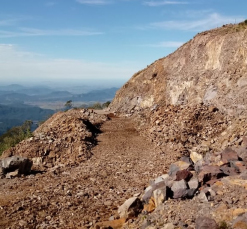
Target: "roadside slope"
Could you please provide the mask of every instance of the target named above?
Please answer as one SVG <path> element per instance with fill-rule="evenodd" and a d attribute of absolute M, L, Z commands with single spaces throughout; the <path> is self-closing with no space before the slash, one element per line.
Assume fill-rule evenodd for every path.
<path fill-rule="evenodd" d="M 90 228 L 90 226 L 98 221 L 106 220 L 111 216 L 116 214 L 116 210 L 124 201 L 135 193 L 141 193 L 151 179 L 163 173 L 166 168 L 166 161 L 163 155 L 156 154 L 153 145 L 138 133 L 134 128 L 134 124 L 132 120 L 128 118 L 114 118 L 105 122 L 101 128 L 102 133 L 97 137 L 98 145 L 92 151 L 92 155 L 90 159 L 80 163 L 66 164 L 59 164 L 47 169 L 47 172 L 9 180 L 3 179 L 0 180 L 0 207 L 1 222 L 0 227 L 22 228 L 25 225 L 31 225 L 41 228 L 49 228 L 53 227 L 58 228 Z"/>

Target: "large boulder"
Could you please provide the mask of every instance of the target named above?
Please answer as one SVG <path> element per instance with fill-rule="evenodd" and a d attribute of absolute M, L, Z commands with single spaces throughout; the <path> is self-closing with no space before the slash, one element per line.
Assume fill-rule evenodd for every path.
<path fill-rule="evenodd" d="M 9 157 L 2 159 L 1 164 L 2 174 L 5 175 L 11 172 L 17 171 L 18 173 L 18 175 L 24 174 L 25 175 L 29 174 L 31 170 L 31 168 L 33 164 L 32 160 L 18 156 L 11 156 L 13 157 Z"/>

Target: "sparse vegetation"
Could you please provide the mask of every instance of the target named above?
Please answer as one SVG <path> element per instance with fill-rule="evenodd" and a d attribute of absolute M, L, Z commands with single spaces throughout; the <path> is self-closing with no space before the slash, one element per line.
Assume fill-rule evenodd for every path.
<path fill-rule="evenodd" d="M 219 223 L 217 227 L 217 229 L 231 229 L 231 227 L 224 221 L 223 221 Z"/>
<path fill-rule="evenodd" d="M 66 111 L 72 108 L 73 107 L 72 100 L 68 100 L 64 105 Z"/>
<path fill-rule="evenodd" d="M 32 121 L 28 120 L 23 123 L 23 125 L 14 127 L 9 130 L 4 134 L 1 136 L 0 137 L 0 156 L 6 150 L 14 146 L 23 140 L 32 136 L 31 129 Z"/>
<path fill-rule="evenodd" d="M 101 110 L 108 107 L 109 106 L 111 102 L 109 101 L 108 101 L 104 103 L 97 102 L 87 108 L 92 109 Z"/>
<path fill-rule="evenodd" d="M 237 23 L 236 31 L 238 32 L 242 30 L 247 28 L 247 18 L 245 21 L 241 22 L 238 24 Z"/>

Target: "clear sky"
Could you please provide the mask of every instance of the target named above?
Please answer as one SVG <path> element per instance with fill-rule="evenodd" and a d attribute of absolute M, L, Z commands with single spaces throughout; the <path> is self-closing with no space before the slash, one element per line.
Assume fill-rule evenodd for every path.
<path fill-rule="evenodd" d="M 112 85 L 123 84 L 137 71 L 142 69 L 156 60 L 167 55 L 194 36 L 199 32 L 221 26 L 228 23 L 236 23 L 247 19 L 247 0 L 134 0 L 133 0 L 0 0 L 0 84 L 25 82 L 38 83 L 42 82 L 51 83 L 59 83 L 63 82 L 77 84 L 93 81 L 97 84 L 108 83 Z"/>

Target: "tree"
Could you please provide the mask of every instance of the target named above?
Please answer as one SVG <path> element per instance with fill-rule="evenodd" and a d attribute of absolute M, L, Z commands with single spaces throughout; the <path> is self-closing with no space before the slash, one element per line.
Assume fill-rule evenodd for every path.
<path fill-rule="evenodd" d="M 68 110 L 72 108 L 73 104 L 72 105 L 72 100 L 68 100 L 65 104 L 64 106 L 66 111 L 67 110 Z"/>
<path fill-rule="evenodd" d="M 0 137 L 0 155 L 6 150 L 14 146 L 23 140 L 32 136 L 31 129 L 33 122 L 29 120 L 27 121 L 25 121 L 22 126 L 17 126 L 12 128 L 2 135 Z"/>
<path fill-rule="evenodd" d="M 104 108 L 107 108 L 110 104 L 112 102 L 108 101 L 102 104 L 103 109 Z"/>

